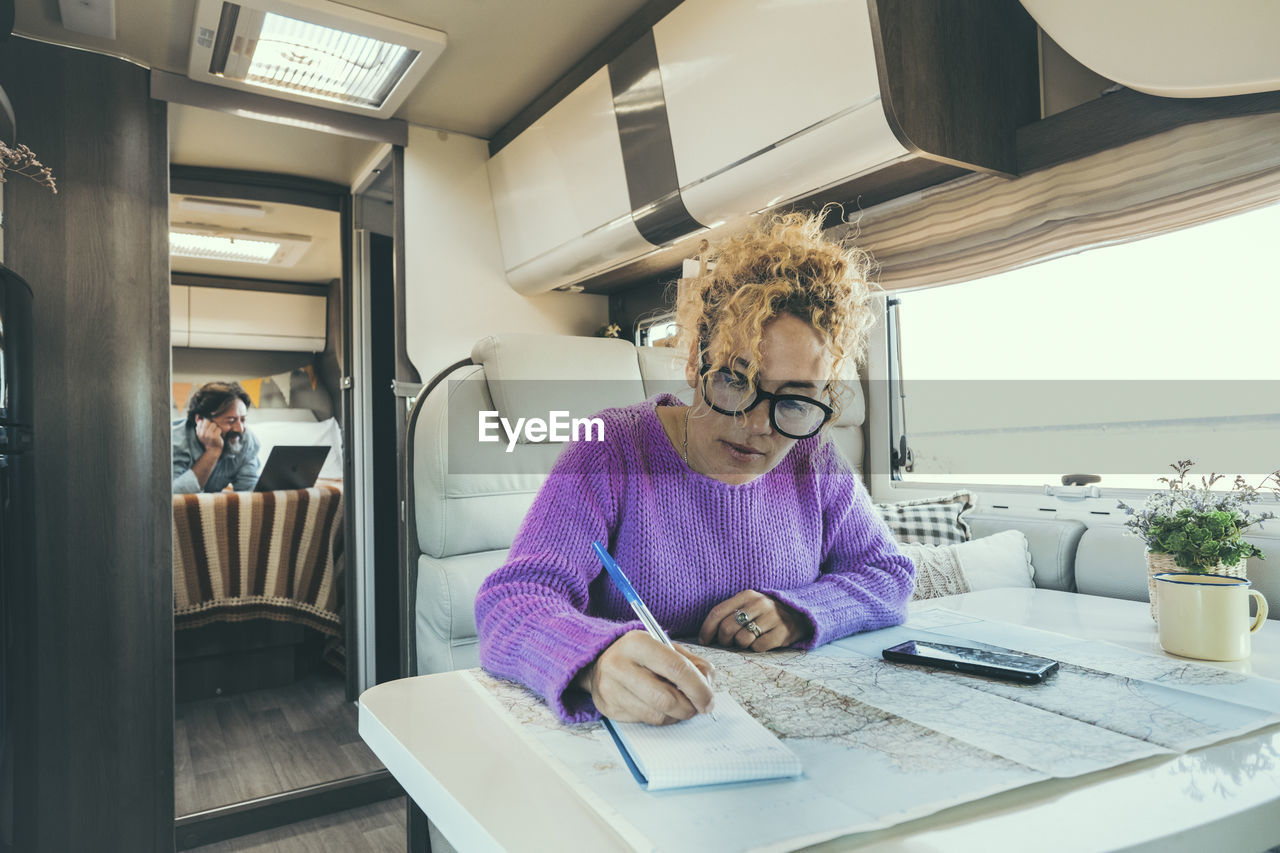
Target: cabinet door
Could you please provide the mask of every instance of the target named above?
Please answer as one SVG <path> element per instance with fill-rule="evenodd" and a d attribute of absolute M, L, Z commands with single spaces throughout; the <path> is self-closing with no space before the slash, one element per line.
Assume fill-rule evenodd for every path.
<path fill-rule="evenodd" d="M 190 326 L 189 345 L 193 347 L 296 351 L 319 351 L 324 348 L 326 327 L 326 298 L 319 296 L 212 288 L 194 287 L 190 289 Z"/>

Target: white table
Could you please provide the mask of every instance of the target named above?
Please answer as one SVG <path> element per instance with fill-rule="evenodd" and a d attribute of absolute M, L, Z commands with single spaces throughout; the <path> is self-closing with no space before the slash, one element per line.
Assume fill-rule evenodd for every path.
<path fill-rule="evenodd" d="M 858 834 L 819 845 L 812 850 L 935 851 L 1228 850 L 1263 850 L 1280 844 L 1280 725 L 1256 733 L 1174 757 L 1149 759 L 1075 778 L 1040 782 L 952 808 L 878 832 Z M 366 691 L 360 699 L 359 733 L 417 804 L 459 850 L 627 850 L 623 840 L 455 672 L 389 682 Z M 969 614 L 1112 643 L 1145 653 L 1162 655 L 1146 603 L 1035 589 L 999 589 L 921 602 L 916 607 L 941 606 Z M 1280 624 L 1272 619 L 1253 639 L 1253 656 L 1245 662 L 1217 665 L 1280 680 Z M 1233 773 L 1249 755 L 1263 757 L 1253 774 Z"/>

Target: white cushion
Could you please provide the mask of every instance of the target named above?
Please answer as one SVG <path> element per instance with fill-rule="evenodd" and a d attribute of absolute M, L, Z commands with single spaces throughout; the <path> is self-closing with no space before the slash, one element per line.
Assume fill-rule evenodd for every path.
<path fill-rule="evenodd" d="M 603 409 L 630 405 L 646 398 L 636 348 L 627 341 L 617 339 L 512 333 L 484 338 L 473 347 L 472 361 L 483 366 L 493 409 L 514 425 L 519 418 L 547 420 L 551 412 L 568 412 L 570 417 L 587 417 Z"/>
<path fill-rule="evenodd" d="M 1006 530 L 1019 530 L 1025 535 L 1035 568 L 1035 583 L 1037 587 L 1071 592 L 1076 590 L 1075 567 L 1077 560 L 1077 544 L 1083 551 L 1084 524 L 1077 520 L 1015 515 L 1006 511 L 965 514 L 974 539 L 981 538 Z M 1145 568 L 1141 587 L 1145 593 Z"/>
<path fill-rule="evenodd" d="M 251 423 L 249 428 L 261 444 L 259 459 L 264 466 L 272 449 L 278 445 L 327 446 L 331 449 L 319 474 L 320 479 L 343 479 L 342 431 L 333 417 L 317 423 L 312 415 L 312 422 L 272 421 Z M 310 415 L 310 410 L 304 410 Z"/>
<path fill-rule="evenodd" d="M 418 544 L 423 553 L 437 557 L 508 548 L 544 477 L 532 469 L 540 464 L 545 472 L 551 463 L 542 458 L 526 463 L 530 456 L 556 456 L 560 447 L 521 445 L 508 454 L 503 443 L 478 443 L 476 413 L 492 407 L 481 367 L 469 364 L 455 370 L 424 399 L 414 426 L 412 486 Z"/>
<path fill-rule="evenodd" d="M 314 423 L 318 420 L 314 412 L 308 408 L 267 408 L 253 408 L 249 416 L 251 426 L 266 422 L 293 422 Z"/>
<path fill-rule="evenodd" d="M 693 392 L 685 374 L 685 360 L 681 352 L 669 347 L 637 347 L 638 361 L 644 387 L 644 395 L 647 400 L 660 393 L 668 393 L 678 397 L 686 404 L 692 403 Z"/>
<path fill-rule="evenodd" d="M 1026 536 L 1019 530 L 1008 530 L 954 546 L 960 563 L 972 591 L 1004 587 L 1034 587 L 1034 572 Z"/>
<path fill-rule="evenodd" d="M 425 674 L 478 665 L 474 603 L 480 586 L 484 579 L 505 561 L 508 549 L 437 559 L 425 554 L 419 556 L 416 598 L 416 632 L 417 674 Z"/>
<path fill-rule="evenodd" d="M 988 536 L 952 545 L 929 545 L 911 544 L 899 546 L 916 565 L 916 593 L 912 598 L 925 598 L 1005 587 L 1034 587 L 1034 570 L 1026 536 L 1019 530 L 1008 530 Z"/>
<path fill-rule="evenodd" d="M 860 427 L 865 423 L 866 409 L 865 396 L 860 381 L 855 377 L 841 381 L 841 407 L 838 417 L 832 422 L 830 426 L 853 427 Z"/>

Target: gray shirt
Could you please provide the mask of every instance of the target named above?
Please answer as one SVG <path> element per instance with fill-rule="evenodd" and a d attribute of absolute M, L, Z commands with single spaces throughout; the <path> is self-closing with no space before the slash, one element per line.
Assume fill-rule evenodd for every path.
<path fill-rule="evenodd" d="M 197 436 L 195 426 L 187 426 L 183 419 L 174 422 L 171 430 L 173 475 L 172 490 L 173 494 L 187 494 L 220 492 L 230 483 L 236 491 L 250 491 L 256 486 L 260 471 L 260 443 L 251 430 L 246 429 L 239 449 L 233 452 L 225 447 L 202 490 L 192 468 L 206 450 Z"/>

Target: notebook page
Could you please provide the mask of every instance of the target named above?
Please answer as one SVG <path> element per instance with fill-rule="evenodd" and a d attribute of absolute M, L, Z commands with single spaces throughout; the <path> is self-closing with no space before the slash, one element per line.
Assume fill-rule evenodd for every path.
<path fill-rule="evenodd" d="M 647 782 L 649 791 L 794 776 L 803 772 L 798 757 L 726 693 L 716 693 L 715 721 L 705 714 L 667 726 L 652 726 L 648 724 L 609 722 Z"/>

